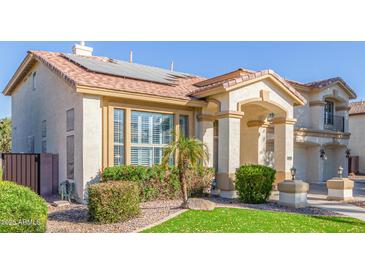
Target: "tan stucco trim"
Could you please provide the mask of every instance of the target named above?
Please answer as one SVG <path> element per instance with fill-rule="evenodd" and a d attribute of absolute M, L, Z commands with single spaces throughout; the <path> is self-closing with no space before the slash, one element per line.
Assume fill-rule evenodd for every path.
<path fill-rule="evenodd" d="M 347 178 L 333 178 L 329 180 L 327 180 L 326 185 L 328 189 L 336 189 L 340 190 L 349 189 L 353 189 L 354 187 L 354 181 L 351 180 Z"/>
<path fill-rule="evenodd" d="M 347 105 L 344 105 L 340 106 L 336 106 L 335 109 L 337 111 L 348 111 L 352 108 L 351 107 Z"/>
<path fill-rule="evenodd" d="M 278 184 L 278 189 L 280 192 L 291 193 L 307 193 L 309 189 L 309 184 L 299 180 L 292 181 L 290 180 L 284 180 L 284 181 Z"/>
<path fill-rule="evenodd" d="M 223 112 L 218 112 L 214 115 L 218 118 L 216 119 L 229 118 L 235 118 L 239 119 L 243 118 L 244 114 L 244 112 L 236 111 L 221 111 Z"/>
<path fill-rule="evenodd" d="M 189 118 L 189 136 L 192 137 L 195 135 L 194 118 L 194 111 L 187 106 L 186 109 L 176 108 L 169 108 L 162 106 L 159 107 L 141 103 L 140 105 L 131 100 L 126 100 L 120 101 L 113 98 L 104 98 L 102 108 L 103 117 L 102 130 L 102 168 L 108 167 L 114 165 L 114 109 L 121 109 L 125 110 L 125 141 L 124 145 L 125 151 L 125 164 L 128 165 L 131 163 L 131 111 L 141 111 L 161 113 L 174 115 L 174 130 L 177 138 L 180 130 L 179 119 L 179 115 L 187 115 Z"/>
<path fill-rule="evenodd" d="M 297 121 L 297 119 L 291 118 L 279 117 L 277 117 L 272 120 L 272 124 L 283 124 L 294 125 Z"/>
<path fill-rule="evenodd" d="M 303 128 L 298 128 L 294 130 L 295 135 L 298 136 L 308 136 L 321 137 L 328 138 L 345 139 L 349 139 L 350 137 L 350 133 L 346 132 L 345 133 L 341 132 L 330 131 L 324 130 L 319 130 Z"/>
<path fill-rule="evenodd" d="M 271 80 L 272 82 L 287 94 L 291 98 L 294 100 L 294 105 L 305 105 L 305 101 L 303 101 L 298 97 L 296 96 L 286 87 L 278 80 L 276 78 L 269 74 L 270 75 L 264 75 L 260 77 L 250 80 L 242 82 L 227 88 L 226 89 L 228 92 L 254 83 L 260 81 L 267 79 Z"/>
<path fill-rule="evenodd" d="M 262 99 L 257 97 L 258 98 L 252 98 L 243 100 L 237 103 L 237 111 L 241 111 L 242 106 L 246 104 L 255 103 L 259 103 L 263 101 Z M 274 101 L 267 99 L 267 100 L 263 102 L 271 104 L 273 105 L 280 109 L 281 111 L 285 113 L 285 115 L 288 115 L 289 110 L 283 108 L 283 106 L 279 104 Z"/>
<path fill-rule="evenodd" d="M 309 104 L 310 107 L 317 106 L 325 106 L 325 102 L 323 101 L 318 100 L 314 101 L 310 101 Z"/>
<path fill-rule="evenodd" d="M 260 96 L 263 102 L 264 101 L 269 101 L 270 91 L 268 90 L 260 90 Z"/>
<path fill-rule="evenodd" d="M 201 100 L 188 100 L 176 98 L 159 96 L 155 95 L 150 95 L 145 93 L 141 93 L 125 91 L 109 89 L 77 85 L 75 90 L 80 93 L 109 97 L 119 98 L 129 100 L 134 100 L 152 102 L 167 104 L 174 105 L 184 106 L 199 107 L 206 107 L 208 102 Z"/>
<path fill-rule="evenodd" d="M 251 120 L 247 122 L 247 127 L 269 127 L 270 124 L 264 121 L 260 120 Z"/>
<path fill-rule="evenodd" d="M 214 115 L 204 114 L 200 114 L 197 116 L 197 120 L 200 121 L 214 121 L 218 118 Z"/>
<path fill-rule="evenodd" d="M 209 98 L 205 101 L 207 102 L 210 103 L 208 102 L 215 103 L 217 105 L 218 111 L 221 111 L 221 102 L 218 100 L 213 98 Z"/>

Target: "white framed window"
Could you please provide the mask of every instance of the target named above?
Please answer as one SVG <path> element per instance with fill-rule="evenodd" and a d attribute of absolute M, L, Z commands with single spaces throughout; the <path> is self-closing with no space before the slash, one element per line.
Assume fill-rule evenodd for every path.
<path fill-rule="evenodd" d="M 132 111 L 131 116 L 131 165 L 139 165 L 150 166 L 161 163 L 163 152 L 163 148 L 173 140 L 173 122 L 174 118 L 173 114 L 167 114 L 147 112 L 137 111 Z"/>
<path fill-rule="evenodd" d="M 125 164 L 125 148 L 124 150 L 125 128 L 124 126 L 125 122 L 125 113 L 123 109 L 114 109 L 114 165 L 121 165 Z"/>

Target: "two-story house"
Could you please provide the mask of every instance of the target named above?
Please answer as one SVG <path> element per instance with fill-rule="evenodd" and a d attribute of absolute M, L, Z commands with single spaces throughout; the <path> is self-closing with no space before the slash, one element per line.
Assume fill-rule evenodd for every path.
<path fill-rule="evenodd" d="M 236 169 L 241 165 L 249 163 L 272 165 L 277 171 L 276 182 L 290 178 L 290 169 L 295 166 L 299 178 L 308 181 L 322 181 L 335 175 L 339 164 L 347 168 L 346 151 L 349 137 L 348 128 L 348 101 L 357 96 L 340 77 L 306 84 L 286 80 L 271 70 L 255 71 L 239 69 L 209 79 L 191 74 L 153 67 L 92 55 L 92 48 L 81 44 L 74 46 L 72 54 L 40 51 L 30 51 L 2 93 L 12 97 L 13 152 L 49 152 L 59 154 L 59 180 L 74 180 L 80 200 L 84 199 L 88 182 L 98 181 L 98 172 L 108 166 L 124 164 L 129 165 L 152 165 L 160 163 L 164 147 L 176 137 L 173 132 L 199 138 L 205 142 L 209 150 L 210 158 L 205 164 L 216 168 L 217 185 L 223 197 L 234 197 L 234 176 Z"/>

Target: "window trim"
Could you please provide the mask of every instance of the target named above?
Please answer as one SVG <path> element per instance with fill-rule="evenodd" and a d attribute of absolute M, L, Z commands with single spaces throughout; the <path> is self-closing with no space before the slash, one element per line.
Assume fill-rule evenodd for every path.
<path fill-rule="evenodd" d="M 114 120 L 114 108 L 125 110 L 125 123 L 129 124 L 131 120 L 131 112 L 134 111 L 148 112 L 164 114 L 170 114 L 174 115 L 173 128 L 174 132 L 178 132 L 179 115 L 189 115 L 189 137 L 194 136 L 195 132 L 194 113 L 194 109 L 172 108 L 169 106 L 160 106 L 145 104 L 147 105 L 139 105 L 131 102 L 109 101 L 107 100 L 102 102 L 102 137 L 103 141 L 102 148 L 102 168 L 110 167 L 114 165 L 114 147 L 113 142 L 114 130 L 113 126 Z M 131 149 L 132 143 L 128 141 L 131 137 L 131 126 L 125 126 L 125 165 L 131 165 Z"/>
<path fill-rule="evenodd" d="M 153 115 L 170 116 L 171 120 L 171 143 L 174 139 L 173 131 L 174 133 L 176 126 L 176 113 L 169 113 L 153 112 L 145 110 L 146 111 L 135 110 L 131 110 L 130 129 L 131 127 L 130 146 L 131 160 L 130 164 L 132 165 L 132 148 L 147 148 L 152 149 L 152 153 L 151 158 L 152 160 L 151 165 L 155 164 L 155 148 L 163 149 L 170 143 L 165 143 L 157 144 L 153 143 L 153 121 L 152 116 L 147 115 L 149 121 L 148 123 L 149 139 L 149 143 L 142 143 L 143 134 L 142 129 L 142 116 L 138 116 L 138 132 L 141 134 L 138 134 L 138 143 L 132 143 L 132 120 L 133 112 L 151 114 Z M 161 140 L 163 143 L 163 136 L 161 130 Z"/>

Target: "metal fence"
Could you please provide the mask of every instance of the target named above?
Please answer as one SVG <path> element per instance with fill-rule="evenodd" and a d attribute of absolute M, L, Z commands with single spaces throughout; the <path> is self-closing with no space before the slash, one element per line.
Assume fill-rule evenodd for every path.
<path fill-rule="evenodd" d="M 3 180 L 15 182 L 19 184 L 30 188 L 35 192 L 43 196 L 49 196 L 58 192 L 58 155 L 54 154 L 44 153 L 39 154 L 35 153 L 2 153 L 1 158 L 3 173 Z"/>
<path fill-rule="evenodd" d="M 344 118 L 343 116 L 335 115 L 327 115 L 327 113 L 325 113 L 324 122 L 324 128 L 328 130 L 335 131 L 344 132 Z"/>

